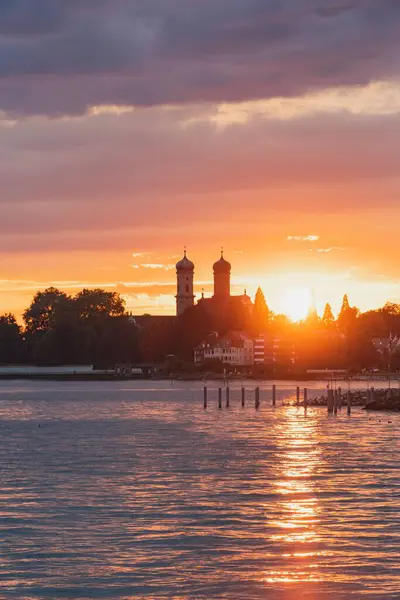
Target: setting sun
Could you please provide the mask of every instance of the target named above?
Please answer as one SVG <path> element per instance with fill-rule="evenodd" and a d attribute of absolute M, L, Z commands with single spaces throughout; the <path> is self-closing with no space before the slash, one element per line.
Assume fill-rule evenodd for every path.
<path fill-rule="evenodd" d="M 311 291 L 308 288 L 302 287 L 289 289 L 284 297 L 283 304 L 284 313 L 293 321 L 300 321 L 305 319 L 311 307 L 312 299 Z"/>

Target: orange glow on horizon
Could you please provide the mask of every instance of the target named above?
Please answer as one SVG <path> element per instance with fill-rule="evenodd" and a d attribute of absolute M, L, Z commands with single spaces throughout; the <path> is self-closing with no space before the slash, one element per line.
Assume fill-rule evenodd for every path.
<path fill-rule="evenodd" d="M 312 298 L 311 291 L 305 287 L 296 287 L 292 288 L 289 288 L 285 294 L 282 309 L 283 313 L 288 316 L 291 320 L 295 322 L 303 320 L 307 317 L 312 304 Z"/>
<path fill-rule="evenodd" d="M 307 228 L 287 227 L 286 232 L 304 234 L 304 239 L 287 241 L 287 235 L 271 236 L 259 247 L 260 238 L 256 232 L 253 239 L 243 238 L 240 245 L 225 243 L 225 255 L 232 265 L 231 295 L 242 295 L 245 288 L 253 301 L 258 287 L 263 290 L 269 308 L 276 314 L 285 314 L 295 322 L 306 317 L 312 301 L 316 303 L 318 314 L 322 316 L 325 304 L 330 303 L 334 314 L 338 314 L 344 293 L 348 294 L 351 305 L 358 307 L 362 312 L 381 307 L 388 301 L 400 303 L 400 286 L 397 276 L 397 264 L 384 263 L 383 246 L 379 244 L 373 252 L 377 259 L 372 263 L 372 255 L 363 254 L 364 264 L 354 250 L 317 252 L 324 246 L 328 249 L 346 245 L 340 241 L 328 240 L 325 245 L 321 228 L 314 225 Z M 100 287 L 120 293 L 126 299 L 126 309 L 136 314 L 150 313 L 156 315 L 175 314 L 176 279 L 174 266 L 180 255 L 180 249 L 176 242 L 168 243 L 151 239 L 147 245 L 138 244 L 127 249 L 104 249 L 98 252 L 85 251 L 26 254 L 22 253 L 0 255 L 2 270 L 0 277 L 0 314 L 12 311 L 19 319 L 37 291 L 41 291 L 52 285 L 72 295 L 84 287 Z M 212 265 L 218 255 L 219 245 L 208 240 L 206 231 L 200 243 L 196 234 L 188 251 L 190 259 L 195 263 L 194 293 L 198 302 L 203 289 L 207 298 L 213 294 Z M 314 231 L 320 236 L 318 242 L 307 240 L 309 231 Z M 390 246 L 384 250 L 395 257 L 395 248 Z M 176 239 L 186 239 L 182 232 L 177 232 Z"/>

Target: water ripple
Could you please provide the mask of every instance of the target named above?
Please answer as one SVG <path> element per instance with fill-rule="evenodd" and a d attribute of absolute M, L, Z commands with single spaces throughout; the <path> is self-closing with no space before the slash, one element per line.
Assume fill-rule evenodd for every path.
<path fill-rule="evenodd" d="M 171 388 L 162 384 L 12 384 L 0 384 L 0 453 L 2 468 L 0 491 L 0 596 L 25 600 L 110 598 L 120 600 L 135 598 L 316 600 L 354 598 L 380 600 L 400 598 L 400 515 L 400 480 L 398 464 L 400 415 L 372 416 L 356 408 L 349 419 L 343 410 L 337 417 L 328 417 L 324 408 L 305 411 L 289 406 L 269 407 L 264 400 L 258 413 L 253 406 L 239 408 L 239 390 L 232 389 L 230 409 L 219 411 L 213 398 L 207 411 L 203 411 L 201 386 L 193 384 Z M 294 394 L 288 387 L 280 396 Z"/>

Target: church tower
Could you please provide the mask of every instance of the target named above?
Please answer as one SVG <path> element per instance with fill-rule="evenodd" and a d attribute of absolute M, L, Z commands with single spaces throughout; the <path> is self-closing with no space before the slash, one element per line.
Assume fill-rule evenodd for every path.
<path fill-rule="evenodd" d="M 223 253 L 223 249 L 221 249 L 221 258 L 213 265 L 214 277 L 214 298 L 219 299 L 228 299 L 230 296 L 230 286 L 231 264 L 224 259 Z"/>
<path fill-rule="evenodd" d="M 193 283 L 194 279 L 194 264 L 186 257 L 186 247 L 185 249 L 183 259 L 176 264 L 177 283 L 176 310 L 177 316 L 181 315 L 188 308 L 194 305 Z"/>

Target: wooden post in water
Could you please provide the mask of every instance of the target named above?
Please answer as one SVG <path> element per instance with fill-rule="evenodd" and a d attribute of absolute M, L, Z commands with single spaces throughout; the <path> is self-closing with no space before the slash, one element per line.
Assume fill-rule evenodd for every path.
<path fill-rule="evenodd" d="M 305 410 L 307 409 L 308 405 L 308 389 L 306 388 L 304 388 L 304 406 Z"/>
<path fill-rule="evenodd" d="M 218 408 L 221 409 L 222 409 L 222 388 L 218 388 Z"/>
<path fill-rule="evenodd" d="M 272 390 L 272 405 L 275 406 L 276 406 L 276 385 L 273 385 Z"/>
<path fill-rule="evenodd" d="M 350 415 L 351 413 L 351 394 L 350 389 L 347 393 L 347 414 Z"/>
<path fill-rule="evenodd" d="M 245 389 L 243 385 L 242 384 L 241 393 L 241 405 L 243 409 L 245 405 Z"/>
<path fill-rule="evenodd" d="M 368 388 L 366 392 L 366 399 L 365 406 L 367 406 L 371 401 L 371 390 Z"/>
<path fill-rule="evenodd" d="M 372 404 L 375 400 L 375 389 L 373 388 L 371 388 L 370 395 L 370 400 Z"/>
<path fill-rule="evenodd" d="M 255 389 L 255 408 L 258 409 L 259 409 L 260 403 L 260 389 L 261 388 L 257 387 Z"/>
<path fill-rule="evenodd" d="M 334 407 L 334 403 L 333 390 L 329 389 L 328 388 L 327 403 L 328 413 L 333 413 Z"/>
<path fill-rule="evenodd" d="M 301 387 L 297 386 L 296 391 L 296 404 L 298 405 L 300 402 L 300 388 Z"/>
<path fill-rule="evenodd" d="M 341 387 L 338 387 L 338 409 L 340 410 L 342 406 L 342 394 Z"/>
<path fill-rule="evenodd" d="M 230 404 L 230 388 L 228 387 L 226 387 L 226 407 L 229 408 Z"/>
<path fill-rule="evenodd" d="M 208 392 L 208 391 L 206 386 L 204 386 L 204 391 L 203 389 L 204 395 L 204 409 L 207 409 Z"/>
<path fill-rule="evenodd" d="M 334 391 L 334 414 L 337 414 L 338 406 L 338 393 L 336 388 Z"/>

